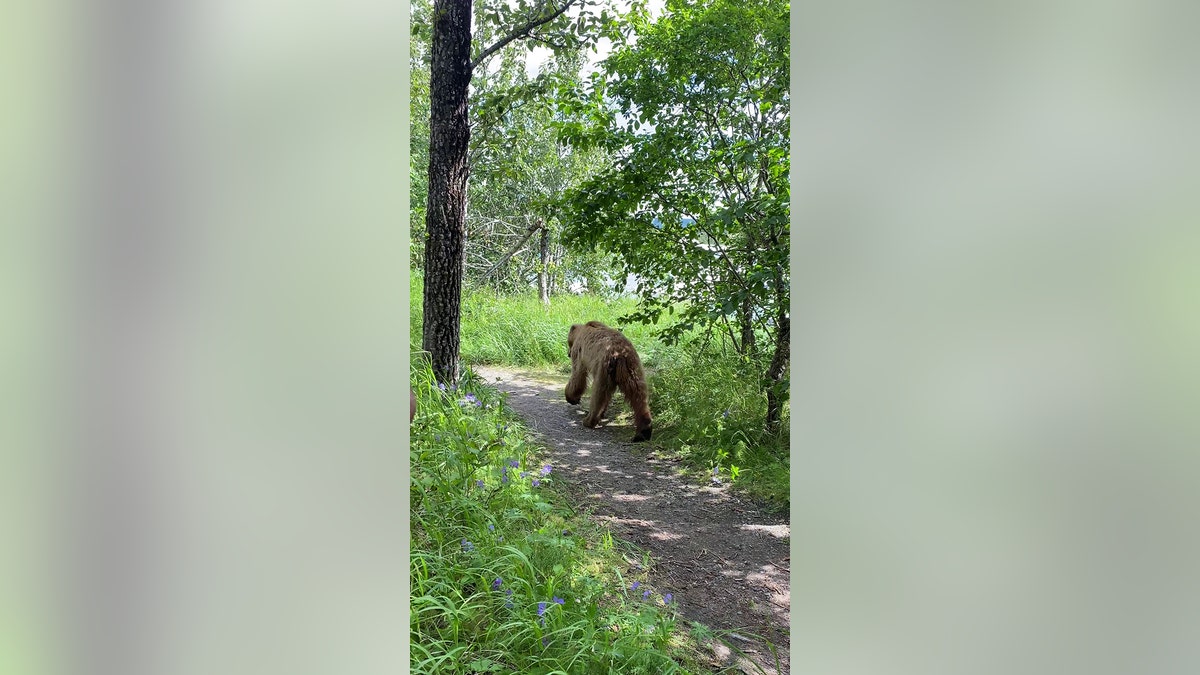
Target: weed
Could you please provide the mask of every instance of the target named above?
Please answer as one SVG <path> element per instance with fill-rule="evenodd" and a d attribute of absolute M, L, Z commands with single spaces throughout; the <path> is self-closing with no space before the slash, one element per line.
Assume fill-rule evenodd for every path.
<path fill-rule="evenodd" d="M 555 479 L 554 467 L 539 460 L 523 426 L 503 406 L 500 396 L 469 375 L 455 388 L 438 386 L 427 366 L 413 371 L 412 386 L 418 398 L 418 414 L 411 430 L 411 614 L 412 668 L 414 673 L 563 672 L 675 673 L 703 671 L 694 665 L 694 653 L 678 644 L 674 610 L 670 599 L 649 593 L 627 594 L 615 562 L 620 560 L 609 533 L 557 506 L 543 495 Z"/>

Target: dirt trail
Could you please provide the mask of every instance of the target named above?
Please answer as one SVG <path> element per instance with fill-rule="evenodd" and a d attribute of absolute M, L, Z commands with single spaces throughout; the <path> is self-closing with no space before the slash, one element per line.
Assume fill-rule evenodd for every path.
<path fill-rule="evenodd" d="M 731 630 L 737 635 L 728 639 L 768 674 L 788 673 L 789 617 L 789 527 L 786 516 L 771 516 L 747 502 L 729 494 L 727 486 L 697 484 L 690 478 L 680 477 L 674 463 L 646 458 L 647 444 L 629 444 L 634 432 L 628 422 L 628 408 L 620 394 L 615 396 L 608 414 L 615 420 L 595 430 L 579 425 L 589 400 L 586 396 L 581 406 L 569 406 L 562 395 L 565 381 L 508 369 L 478 366 L 475 370 L 489 384 L 509 394 L 508 403 L 538 435 L 547 448 L 560 486 L 599 519 L 610 523 L 615 534 L 651 552 L 653 565 L 649 579 L 657 592 L 672 593 L 683 616 L 719 630 Z M 738 663 L 744 672 L 759 672 L 719 643 L 714 648 L 714 659 L 726 664 Z M 782 667 L 778 672 L 768 647 L 749 634 L 763 636 L 774 645 Z"/>

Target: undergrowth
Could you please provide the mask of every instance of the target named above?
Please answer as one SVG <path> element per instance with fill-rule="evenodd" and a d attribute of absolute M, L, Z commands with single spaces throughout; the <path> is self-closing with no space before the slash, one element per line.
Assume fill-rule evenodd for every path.
<path fill-rule="evenodd" d="M 698 665 L 696 645 L 678 622 L 670 595 L 660 596 L 643 580 L 622 573 L 621 556 L 607 530 L 565 510 L 544 494 L 556 478 L 553 466 L 541 463 L 520 422 L 501 405 L 500 396 L 468 372 L 457 389 L 437 386 L 427 365 L 413 370 L 411 383 L 418 399 L 418 413 L 411 429 L 411 656 L 413 673 L 708 673 Z"/>
<path fill-rule="evenodd" d="M 681 350 L 678 361 L 660 367 L 651 378 L 652 408 L 654 414 L 655 440 L 665 454 L 683 460 L 695 470 L 703 472 L 705 481 L 732 482 L 734 487 L 755 497 L 774 509 L 786 511 L 789 504 L 789 445 L 787 405 L 781 432 L 772 434 L 763 431 L 766 421 L 766 395 L 757 393 L 759 370 L 739 364 L 737 357 L 716 353 Z"/>

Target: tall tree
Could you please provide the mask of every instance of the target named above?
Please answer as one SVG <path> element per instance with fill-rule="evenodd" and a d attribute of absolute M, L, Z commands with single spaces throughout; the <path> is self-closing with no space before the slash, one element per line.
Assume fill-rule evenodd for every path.
<path fill-rule="evenodd" d="M 569 215 L 565 241 L 580 248 L 596 247 L 619 256 L 626 273 L 639 277 L 639 310 L 627 318 L 655 324 L 666 313 L 677 319 L 660 332 L 670 341 L 697 327 L 719 334 L 759 370 L 767 403 L 767 431 L 777 431 L 787 393 L 786 373 L 790 343 L 789 288 L 789 99 L 789 3 L 785 0 L 668 0 L 664 16 L 655 22 L 639 14 L 632 18 L 637 37 L 614 52 L 578 98 L 564 106 L 572 118 L 562 124 L 564 139 L 576 145 L 599 145 L 616 158 L 613 168 L 584 183 L 565 200 Z M 760 351 L 758 335 L 770 336 L 770 357 Z"/>
<path fill-rule="evenodd" d="M 434 373 L 440 382 L 456 382 L 459 369 L 461 290 L 463 272 L 470 128 L 468 110 L 468 94 L 474 70 L 512 42 L 528 38 L 558 51 L 583 47 L 609 20 L 607 12 L 589 16 L 586 8 L 598 6 L 593 0 L 520 0 L 482 5 L 481 18 L 491 26 L 503 26 L 493 41 L 472 53 L 472 0 L 436 0 L 433 8 L 430 71 L 430 129 L 428 191 L 426 210 L 425 268 L 422 349 L 430 353 Z M 580 9 L 574 17 L 566 12 L 573 7 Z"/>
<path fill-rule="evenodd" d="M 440 382 L 455 382 L 458 374 L 459 329 L 467 180 L 468 174 L 467 153 L 470 134 L 467 109 L 467 100 L 472 70 L 470 57 L 472 0 L 439 0 L 434 4 L 430 81 L 431 102 L 428 185 L 426 216 L 425 271 L 422 348 L 431 354 L 433 369 Z"/>

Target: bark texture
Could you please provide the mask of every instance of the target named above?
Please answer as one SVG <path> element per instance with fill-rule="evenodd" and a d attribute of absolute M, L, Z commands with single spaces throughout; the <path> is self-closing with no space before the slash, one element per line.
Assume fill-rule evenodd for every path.
<path fill-rule="evenodd" d="M 431 108 L 429 186 L 426 216 L 426 249 L 422 349 L 430 353 L 434 374 L 439 382 L 452 383 L 457 380 L 459 369 L 461 286 L 463 276 L 467 180 L 469 170 L 467 157 L 470 135 L 468 112 L 468 90 L 472 73 L 471 56 L 471 0 L 437 0 L 434 5 L 431 53 Z"/>

